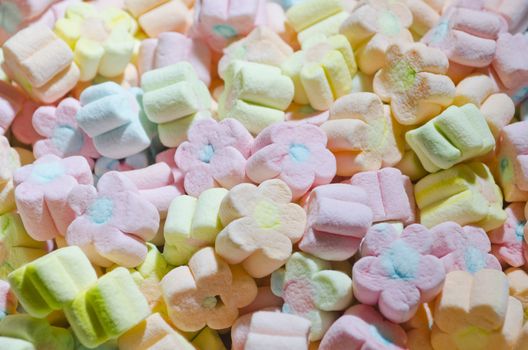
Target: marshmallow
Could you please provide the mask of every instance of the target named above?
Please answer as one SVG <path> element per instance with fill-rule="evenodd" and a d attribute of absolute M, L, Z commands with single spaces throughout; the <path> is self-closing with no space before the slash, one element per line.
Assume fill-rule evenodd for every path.
<path fill-rule="evenodd" d="M 260 132 L 253 145 L 251 155 L 248 159 L 246 168 L 247 176 L 256 183 L 261 183 L 269 179 L 281 179 L 290 187 L 294 201 L 298 200 L 313 187 L 330 183 L 336 174 L 336 161 L 334 156 L 327 148 L 327 135 L 317 126 L 304 123 L 299 125 L 294 124 L 280 123 L 268 127 Z"/>
<path fill-rule="evenodd" d="M 0 336 L 0 347 L 7 349 L 14 350 L 36 350 L 32 343 L 29 342 L 24 340 L 13 338 Z"/>
<path fill-rule="evenodd" d="M 278 179 L 264 181 L 258 186 L 246 183 L 238 185 L 231 189 L 220 206 L 220 219 L 224 229 L 218 234 L 215 244 L 215 251 L 230 264 L 241 264 L 252 277 L 258 278 L 267 276 L 284 264 L 292 253 L 292 245 L 300 240 L 303 234 L 306 222 L 306 214 L 300 206 L 291 202 L 292 194 L 286 183 Z"/>
<path fill-rule="evenodd" d="M 15 118 L 20 112 L 26 98 L 23 93 L 19 89 L 7 82 L 0 81 L 0 134 L 5 134 L 8 129 Z"/>
<path fill-rule="evenodd" d="M 146 150 L 130 156 L 123 159 L 118 160 L 110 158 L 105 157 L 101 157 L 96 160 L 94 168 L 94 178 L 96 181 L 104 174 L 110 171 L 126 171 L 142 169 L 148 166 L 151 162 L 151 154 Z"/>
<path fill-rule="evenodd" d="M 198 349 L 223 350 L 227 350 L 224 344 L 217 331 L 215 331 L 208 327 L 204 327 L 191 341 L 192 345 Z"/>
<path fill-rule="evenodd" d="M 521 330 L 523 319 L 522 305 L 518 300 L 508 295 L 508 280 L 502 271 L 484 269 L 473 275 L 463 271 L 453 271 L 448 274 L 441 295 L 437 298 L 434 314 L 435 325 L 432 330 L 431 339 L 432 346 L 435 350 L 468 349 L 512 349 Z"/>
<path fill-rule="evenodd" d="M 202 248 L 208 246 L 214 245 L 216 237 L 223 228 L 219 218 L 219 212 L 222 201 L 228 192 L 226 189 L 221 188 L 207 189 L 197 197 L 184 195 L 175 198 L 170 205 L 164 228 L 165 245 L 163 254 L 169 263 L 176 266 L 187 264 L 192 255 Z"/>
<path fill-rule="evenodd" d="M 211 116 L 210 110 L 211 106 L 211 97 L 205 84 L 197 78 L 196 74 L 190 63 L 185 62 L 175 64 L 147 72 L 142 76 L 143 102 L 145 113 L 150 121 L 157 124 L 160 140 L 166 147 L 176 147 L 184 141 L 190 126 L 198 120 Z"/>
<path fill-rule="evenodd" d="M 219 76 L 223 78 L 229 64 L 235 60 L 240 60 L 264 64 L 279 67 L 293 54 L 292 48 L 277 35 L 277 34 L 267 27 L 262 26 L 256 28 L 245 37 L 231 44 L 223 50 L 223 55 L 218 64 L 218 70 Z"/>
<path fill-rule="evenodd" d="M 432 252 L 432 255 L 437 256 L 443 263 L 447 273 L 457 270 L 466 271 L 473 274 L 483 269 L 492 269 L 501 270 L 501 266 L 496 257 L 490 254 L 491 248 L 490 240 L 485 231 L 480 228 L 469 226 L 462 227 L 458 224 L 453 222 L 445 222 L 432 228 L 431 231 L 435 236 L 435 240 Z"/>
<path fill-rule="evenodd" d="M 17 208 L 28 234 L 34 239 L 42 241 L 65 235 L 68 227 L 75 217 L 74 211 L 67 206 L 67 198 L 72 188 L 79 184 L 88 185 L 93 182 L 90 168 L 85 158 L 78 156 L 74 156 L 62 159 L 52 154 L 48 154 L 36 160 L 33 164 L 25 166 L 17 170 L 14 177 L 15 189 L 15 197 Z"/>
<path fill-rule="evenodd" d="M 399 126 L 392 119 L 389 107 L 383 104 L 377 95 L 369 92 L 360 92 L 347 95 L 337 100 L 331 108 L 329 121 L 322 124 L 322 128 L 328 136 L 328 147 L 336 156 L 338 176 L 351 176 L 358 172 L 368 170 L 374 170 L 393 165 L 400 161 L 403 151 L 403 143 Z"/>
<path fill-rule="evenodd" d="M 294 123 L 307 123 L 315 125 L 320 126 L 329 119 L 329 111 L 318 111 L 313 108 L 309 105 L 300 105 L 292 103 L 286 112 L 285 120 Z"/>
<path fill-rule="evenodd" d="M 126 90 L 113 82 L 108 82 L 91 86 L 82 92 L 80 99 L 81 108 L 77 112 L 76 118 L 79 126 L 89 137 L 93 138 L 95 147 L 100 154 L 106 157 L 116 159 L 124 158 L 146 149 L 150 144 L 151 140 L 150 123 L 146 118 L 142 110 L 141 99 L 142 92 L 135 88 Z"/>
<path fill-rule="evenodd" d="M 266 23 L 266 16 L 265 1 L 261 0 L 198 0 L 195 6 L 194 13 L 194 22 L 191 31 L 197 36 L 205 40 L 212 50 L 219 52 L 233 41 L 250 33 L 257 25 Z"/>
<path fill-rule="evenodd" d="M 20 158 L 15 149 L 11 148 L 8 139 L 5 137 L 0 135 L 0 214 L 3 214 L 12 211 L 16 209 L 15 202 L 14 189 L 13 176 L 15 172 L 20 166 Z"/>
<path fill-rule="evenodd" d="M 451 104 L 455 94 L 455 87 L 451 79 L 444 75 L 447 71 L 448 65 L 447 57 L 440 50 L 428 47 L 420 43 L 399 43 L 389 46 L 386 52 L 386 61 L 384 67 L 375 74 L 373 85 L 374 91 L 385 102 L 390 102 L 393 115 L 399 123 L 406 125 L 413 125 L 421 123 L 440 113 L 443 108 Z"/>
<path fill-rule="evenodd" d="M 476 106 L 469 103 L 461 107 L 451 106 L 440 114 L 421 126 L 406 133 L 405 138 L 408 144 L 417 155 L 425 169 L 430 172 L 435 172 L 442 169 L 447 169 L 466 160 L 485 155 L 495 148 L 495 140 L 482 114 Z"/>
<path fill-rule="evenodd" d="M 308 336 L 310 329 L 310 322 L 302 317 L 277 312 L 265 311 L 259 311 L 254 313 L 245 315 L 239 318 L 232 327 L 231 333 L 232 343 L 232 350 L 265 350 L 269 349 L 280 350 L 306 350 L 308 347 Z"/>
<path fill-rule="evenodd" d="M 391 224 L 381 223 L 371 227 L 364 238 L 361 248 L 361 258 L 353 266 L 354 295 L 361 302 L 368 305 L 378 305 L 382 315 L 393 322 L 398 323 L 410 320 L 417 311 L 419 304 L 430 301 L 440 292 L 445 278 L 444 267 L 440 259 L 432 255 L 435 239 L 435 235 L 423 225 L 415 224 L 406 227 L 400 235 Z"/>
<path fill-rule="evenodd" d="M 206 189 L 214 187 L 222 187 L 228 189 L 246 180 L 246 160 L 249 156 L 254 139 L 244 126 L 237 120 L 228 118 L 218 122 L 210 118 L 196 121 L 189 129 L 187 137 L 188 141 L 183 142 L 176 150 L 175 159 L 177 166 L 185 173 L 184 184 L 186 192 L 191 195 L 197 196 Z"/>
<path fill-rule="evenodd" d="M 411 12 L 412 14 L 412 23 L 410 27 L 415 37 L 420 38 L 438 23 L 445 0 L 406 0 L 406 4 Z"/>
<path fill-rule="evenodd" d="M 492 244 L 493 253 L 499 260 L 504 262 L 513 267 L 519 267 L 524 265 L 528 259 L 528 247 L 524 237 L 526 219 L 524 211 L 525 204 L 516 202 L 509 205 L 505 210 L 507 217 L 503 225 L 489 232 L 489 238 Z"/>
<path fill-rule="evenodd" d="M 280 310 L 283 304 L 283 299 L 275 295 L 272 290 L 270 286 L 259 286 L 256 298 L 254 299 L 252 303 L 239 310 L 241 315 L 243 315 L 266 309 Z"/>
<path fill-rule="evenodd" d="M 42 136 L 36 132 L 32 124 L 32 118 L 35 112 L 41 105 L 30 99 L 27 99 L 23 104 L 20 112 L 17 116 L 13 122 L 11 126 L 11 130 L 16 139 L 22 143 L 27 145 L 31 145 L 42 138 Z"/>
<path fill-rule="evenodd" d="M 528 79 L 528 64 L 521 57 L 525 56 L 528 52 L 528 36 L 520 33 L 513 35 L 507 33 L 503 33 L 498 36 L 496 52 L 492 65 L 500 85 L 504 86 L 504 88 L 511 91 L 515 91 L 525 86 Z"/>
<path fill-rule="evenodd" d="M 510 1 L 506 0 L 492 0 L 485 3 L 487 9 L 498 13 L 505 18 L 508 23 L 509 31 L 511 33 L 524 32 L 528 27 L 528 5 L 526 2 L 517 0 Z"/>
<path fill-rule="evenodd" d="M 285 117 L 284 112 L 292 101 L 294 93 L 294 85 L 291 79 L 286 75 L 282 74 L 279 68 L 263 64 L 236 60 L 229 65 L 224 74 L 225 88 L 219 100 L 218 113 L 220 119 L 233 118 L 239 121 L 254 135 L 258 134 L 269 125 L 283 121 Z"/>
<path fill-rule="evenodd" d="M 170 271 L 160 283 L 170 319 L 177 328 L 186 331 L 196 331 L 207 325 L 213 329 L 221 329 L 229 327 L 233 324 L 238 316 L 238 308 L 248 305 L 255 297 L 257 293 L 257 288 L 253 279 L 239 266 L 230 266 L 214 252 L 214 248 L 206 247 L 195 253 L 189 261 L 188 266 L 180 266 Z"/>
<path fill-rule="evenodd" d="M 141 28 L 148 36 L 153 38 L 157 37 L 164 32 L 178 32 L 185 33 L 190 26 L 192 20 L 191 11 L 186 7 L 185 1 L 177 0 L 125 0 L 125 7 L 137 20 Z"/>
<path fill-rule="evenodd" d="M 9 283 L 3 280 L 0 280 L 0 320 L 11 314 L 15 314 L 17 310 L 17 304 L 18 302 L 15 296 L 10 287 Z"/>
<path fill-rule="evenodd" d="M 372 307 L 365 305 L 355 305 L 347 310 L 330 328 L 325 335 L 319 348 L 321 350 L 369 349 L 388 350 L 401 350 L 406 349 L 406 344 L 407 338 L 403 329 L 398 325 L 386 320 Z"/>
<path fill-rule="evenodd" d="M 41 242 L 33 240 L 26 231 L 19 216 L 14 213 L 9 213 L 0 216 L 0 278 L 5 279 L 9 273 L 25 264 L 43 256 L 48 252 L 48 247 L 47 242 Z"/>
<path fill-rule="evenodd" d="M 428 173 L 423 167 L 418 157 L 415 152 L 414 152 L 407 146 L 405 151 L 400 162 L 393 166 L 398 169 L 405 175 L 409 177 L 411 181 L 415 182 L 428 174 Z"/>
<path fill-rule="evenodd" d="M 94 164 L 94 159 L 99 158 L 99 154 L 95 148 L 92 139 L 84 132 L 78 126 L 76 119 L 77 112 L 80 108 L 79 102 L 73 98 L 66 98 L 61 101 L 57 107 L 49 106 L 43 106 L 38 108 L 33 115 L 33 125 L 38 134 L 46 138 L 36 142 L 32 148 L 36 158 L 39 158 L 46 154 L 54 154 L 62 158 L 77 155 L 83 156 L 88 162 L 92 169 Z"/>
<path fill-rule="evenodd" d="M 351 92 L 352 88 L 352 79 L 357 70 L 353 49 L 344 35 L 337 35 L 326 37 L 321 35 L 313 37 L 303 43 L 302 50 L 298 51 L 283 63 L 281 67 L 284 73 L 292 79 L 295 87 L 294 101 L 299 104 L 310 104 L 315 110 L 326 110 L 330 108 L 335 100 Z"/>
<path fill-rule="evenodd" d="M 349 16 L 340 0 L 308 0 L 301 1 L 290 7 L 286 13 L 287 20 L 293 29 L 298 33 L 297 38 L 300 43 L 302 43 L 309 38 L 321 34 L 327 36 L 338 34 L 340 25 Z"/>
<path fill-rule="evenodd" d="M 184 61 L 188 61 L 193 67 L 199 79 L 207 85 L 211 82 L 210 70 L 211 62 L 211 54 L 209 49 L 205 43 L 198 39 L 189 38 L 180 33 L 172 32 L 168 32 L 159 34 L 158 38 L 150 38 L 142 41 L 139 49 L 138 58 L 138 69 L 141 76 L 148 71 L 164 67 Z"/>
<path fill-rule="evenodd" d="M 372 223 L 373 213 L 369 205 L 369 198 L 366 191 L 359 187 L 346 184 L 330 184 L 316 187 L 310 194 L 306 205 L 307 211 L 307 227 L 303 237 L 299 244 L 301 250 L 322 259 L 342 261 L 350 258 L 357 252 L 361 241 Z"/>
<path fill-rule="evenodd" d="M 71 49 L 48 28 L 42 25 L 34 25 L 21 30 L 4 43 L 3 48 L 5 60 L 4 64 L 12 78 L 33 98 L 44 103 L 51 103 L 61 98 L 74 87 L 79 78 L 79 70 L 73 62 L 73 55 Z"/>
<path fill-rule="evenodd" d="M 404 42 L 413 42 L 413 38 L 408 29 L 413 21 L 413 16 L 405 2 L 392 2 L 384 0 L 370 0 L 359 4 L 352 12 L 350 16 L 343 23 L 340 28 L 340 33 L 345 35 L 350 42 L 357 56 L 359 69 L 365 74 L 372 75 L 382 68 L 385 62 L 385 52 L 390 45 L 399 41 Z"/>
<path fill-rule="evenodd" d="M 504 271 L 508 279 L 509 285 L 509 290 L 510 296 L 512 296 L 519 300 L 522 304 L 525 309 L 528 305 L 528 274 L 521 268 L 510 268 Z"/>
<path fill-rule="evenodd" d="M 309 320 L 311 324 L 309 339 L 313 341 L 320 340 L 331 325 L 338 317 L 337 311 L 345 310 L 351 303 L 353 298 L 352 291 L 352 280 L 347 274 L 331 269 L 330 263 L 304 253 L 295 252 L 287 261 L 285 268 L 273 272 L 271 279 L 271 287 L 273 292 L 284 299 L 283 312 L 300 316 Z"/>
<path fill-rule="evenodd" d="M 361 188 L 368 194 L 367 201 L 367 205 L 371 208 L 373 215 L 373 222 L 390 221 L 399 221 L 407 225 L 416 222 L 416 211 L 412 184 L 407 176 L 401 174 L 400 170 L 393 168 L 384 168 L 377 171 L 360 172 L 351 178 L 350 183 Z"/>
<path fill-rule="evenodd" d="M 501 192 L 494 180 L 487 166 L 482 163 L 475 162 L 471 163 L 455 165 L 452 168 L 428 175 L 417 182 L 414 189 L 417 206 L 420 210 L 420 222 L 427 227 L 432 227 L 446 221 L 453 221 L 461 225 L 472 225 L 480 227 L 487 231 L 500 227 L 506 219 L 506 214 L 502 208 L 503 201 Z"/>
<path fill-rule="evenodd" d="M 43 256 L 15 270 L 8 275 L 9 282 L 14 293 L 23 307 L 30 315 L 41 318 L 49 315 L 52 311 L 61 309 L 75 299 L 77 295 L 96 281 L 97 276 L 88 259 L 78 247 L 65 247 Z"/>
<path fill-rule="evenodd" d="M 525 322 L 525 325 L 522 327 L 521 332 L 517 340 L 517 341 L 516 345 L 514 349 L 517 350 L 525 350 L 527 349 L 528 339 L 528 326 Z"/>
<path fill-rule="evenodd" d="M 93 348 L 111 339 L 115 339 L 146 318 L 150 313 L 150 309 L 145 298 L 136 285 L 130 274 L 125 268 L 119 267 L 104 275 L 82 292 L 78 293 L 73 301 L 64 307 L 64 311 L 67 319 L 79 341 L 86 347 Z"/>

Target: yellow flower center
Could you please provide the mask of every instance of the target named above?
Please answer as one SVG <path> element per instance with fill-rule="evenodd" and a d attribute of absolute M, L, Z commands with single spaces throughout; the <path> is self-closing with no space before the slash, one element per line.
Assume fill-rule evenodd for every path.
<path fill-rule="evenodd" d="M 277 227 L 281 223 L 280 221 L 279 210 L 276 205 L 268 201 L 263 200 L 258 202 L 254 210 L 253 216 L 258 226 L 262 228 L 268 229 Z"/>
<path fill-rule="evenodd" d="M 417 73 L 416 71 L 406 60 L 402 59 L 393 66 L 390 72 L 390 78 L 394 88 L 398 91 L 406 91 L 414 85 Z"/>

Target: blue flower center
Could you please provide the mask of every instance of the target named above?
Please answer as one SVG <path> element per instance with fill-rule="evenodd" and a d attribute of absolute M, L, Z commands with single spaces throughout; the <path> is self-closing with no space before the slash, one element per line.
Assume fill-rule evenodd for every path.
<path fill-rule="evenodd" d="M 473 274 L 481 270 L 485 267 L 486 263 L 485 258 L 485 254 L 476 248 L 470 246 L 465 249 L 464 258 L 467 271 Z"/>
<path fill-rule="evenodd" d="M 442 21 L 433 29 L 432 38 L 432 42 L 437 43 L 441 41 L 445 38 L 449 31 L 449 25 L 448 21 Z"/>
<path fill-rule="evenodd" d="M 60 125 L 53 130 L 52 140 L 55 146 L 59 149 L 68 154 L 72 154 L 80 151 L 82 147 L 84 142 L 84 138 L 81 132 L 67 125 Z"/>
<path fill-rule="evenodd" d="M 200 160 L 205 163 L 210 163 L 210 161 L 212 157 L 214 154 L 214 149 L 212 145 L 210 144 L 208 144 L 203 147 L 200 152 L 199 157 Z"/>
<path fill-rule="evenodd" d="M 289 148 L 289 156 L 294 160 L 298 162 L 302 162 L 306 161 L 309 157 L 310 156 L 310 152 L 308 148 L 302 144 L 291 144 Z"/>
<path fill-rule="evenodd" d="M 520 242 L 523 240 L 524 236 L 524 229 L 526 222 L 526 220 L 521 220 L 516 226 L 515 231 L 516 239 L 519 243 Z"/>
<path fill-rule="evenodd" d="M 420 255 L 416 250 L 408 246 L 405 242 L 398 240 L 393 243 L 381 256 L 381 264 L 390 277 L 393 279 L 412 280 L 415 276 L 419 265 Z"/>
<path fill-rule="evenodd" d="M 237 32 L 232 26 L 225 24 L 218 24 L 213 27 L 213 31 L 218 35 L 226 39 L 229 39 L 234 37 L 237 36 Z"/>
<path fill-rule="evenodd" d="M 51 162 L 49 163 L 43 163 L 35 164 L 31 175 L 32 179 L 39 183 L 48 183 L 61 176 L 64 174 L 64 170 L 60 162 Z"/>
<path fill-rule="evenodd" d="M 103 224 L 107 223 L 112 216 L 113 212 L 113 204 L 112 200 L 106 197 L 100 197 L 95 200 L 89 207 L 87 211 L 88 215 L 94 224 Z"/>

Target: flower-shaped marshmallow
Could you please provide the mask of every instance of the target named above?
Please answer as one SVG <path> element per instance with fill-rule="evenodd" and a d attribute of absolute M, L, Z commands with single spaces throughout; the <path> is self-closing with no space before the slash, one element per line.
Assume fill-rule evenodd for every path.
<path fill-rule="evenodd" d="M 391 322 L 384 319 L 373 307 L 359 304 L 350 308 L 335 322 L 332 325 L 323 338 L 320 345 L 319 350 L 337 350 L 360 349 L 395 350 L 401 350 L 406 349 L 407 335 L 400 325 Z"/>
<path fill-rule="evenodd" d="M 67 200 L 70 192 L 77 184 L 89 185 L 93 183 L 93 179 L 90 167 L 85 158 L 78 156 L 74 156 L 62 159 L 51 153 L 38 159 L 32 164 L 19 168 L 14 175 L 16 205 L 24 226 L 31 237 L 40 241 L 52 239 L 58 236 L 64 236 L 69 225 L 75 217 L 75 213 L 68 207 Z"/>
<path fill-rule="evenodd" d="M 515 202 L 506 207 L 505 211 L 507 215 L 506 220 L 502 226 L 489 232 L 489 238 L 492 244 L 492 252 L 500 261 L 504 262 L 513 267 L 519 267 L 524 265 L 528 260 L 528 244 L 525 238 L 526 226 L 525 203 Z"/>
<path fill-rule="evenodd" d="M 223 329 L 232 326 L 238 316 L 238 309 L 251 303 L 257 294 L 257 287 L 255 281 L 239 266 L 230 266 L 214 252 L 214 248 L 206 247 L 195 253 L 189 261 L 188 266 L 180 266 L 170 271 L 161 281 L 161 286 L 163 295 L 171 321 L 179 329 L 185 331 L 197 331 L 206 326 L 215 329 Z"/>
<path fill-rule="evenodd" d="M 82 248 L 93 264 L 108 267 L 113 263 L 126 267 L 134 267 L 143 262 L 147 253 L 147 246 L 145 242 L 153 238 L 157 232 L 160 220 L 159 214 L 155 206 L 141 196 L 136 186 L 125 176 L 117 172 L 108 172 L 99 179 L 97 189 L 91 185 L 80 185 L 73 188 L 68 198 L 68 204 L 77 216 L 69 226 L 65 237 L 68 245 L 76 245 Z"/>
<path fill-rule="evenodd" d="M 282 123 L 270 126 L 261 132 L 255 140 L 252 150 L 252 154 L 248 160 L 246 170 L 247 176 L 256 183 L 261 183 L 266 180 L 276 178 L 283 180 L 291 189 L 294 201 L 298 199 L 313 187 L 330 183 L 336 173 L 336 160 L 334 156 L 327 148 L 327 137 L 323 130 L 317 126 L 308 124 L 300 124 Z"/>
<path fill-rule="evenodd" d="M 444 265 L 446 273 L 457 270 L 462 270 L 473 274 L 483 269 L 494 269 L 501 270 L 501 265 L 495 256 L 491 255 L 491 243 L 485 231 L 479 227 L 469 226 L 462 227 L 458 224 L 454 222 L 445 222 L 432 228 L 431 231 L 435 236 L 435 242 L 432 250 L 432 254 L 440 258 Z"/>
<path fill-rule="evenodd" d="M 214 187 L 221 187 L 229 189 L 245 180 L 246 169 L 246 160 L 249 156 L 253 142 L 253 138 L 247 129 L 236 119 L 228 118 L 219 122 L 208 118 L 196 122 L 192 124 L 187 134 L 188 141 L 181 144 L 176 150 L 175 159 L 176 165 L 185 173 L 184 186 L 187 193 L 193 196 L 197 196 L 206 189 Z"/>
<path fill-rule="evenodd" d="M 15 149 L 12 149 L 7 138 L 0 135 L 0 214 L 6 213 L 16 209 L 15 203 L 14 192 L 13 174 L 20 165 L 20 159 L 18 154 Z"/>
<path fill-rule="evenodd" d="M 435 235 L 423 225 L 415 224 L 406 227 L 401 235 L 397 231 L 391 224 L 382 223 L 374 225 L 367 233 L 362 243 L 361 250 L 361 259 L 356 262 L 353 267 L 353 278 L 354 294 L 359 301 L 368 305 L 378 305 L 381 313 L 390 320 L 397 323 L 405 322 L 412 318 L 416 312 L 420 304 L 432 300 L 441 290 L 445 277 L 445 271 L 441 260 L 432 254 Z"/>
<path fill-rule="evenodd" d="M 503 91 L 504 89 L 508 94 L 512 95 L 525 86 L 528 79 L 528 63 L 523 59 L 528 53 L 528 34 L 519 33 L 514 35 L 507 33 L 501 33 L 498 38 L 497 43 L 497 47 L 494 59 L 492 63 L 492 76 Z"/>
<path fill-rule="evenodd" d="M 258 187 L 252 184 L 244 183 L 232 188 L 223 200 L 220 209 L 220 219 L 225 228 L 217 235 L 215 247 L 216 252 L 230 264 L 237 264 L 241 263 L 250 275 L 257 278 L 267 276 L 284 264 L 291 255 L 293 244 L 300 240 L 303 234 L 306 222 L 306 213 L 299 205 L 291 203 L 292 197 L 291 191 L 286 183 L 278 179 L 264 181 Z"/>
<path fill-rule="evenodd" d="M 80 67 L 80 81 L 90 81 L 98 75 L 111 78 L 118 76 L 124 72 L 133 55 L 135 44 L 134 35 L 137 29 L 137 24 L 127 12 L 111 7 L 101 11 L 91 4 L 81 2 L 71 4 L 66 11 L 65 16 L 56 22 L 54 32 L 73 49 L 75 63 Z"/>
<path fill-rule="evenodd" d="M 304 317 L 311 321 L 310 340 L 315 341 L 320 340 L 331 325 L 338 317 L 337 311 L 345 310 L 351 303 L 353 298 L 352 287 L 352 282 L 349 276 L 342 272 L 332 270 L 330 263 L 304 253 L 296 252 L 289 259 L 284 269 L 277 270 L 271 276 L 271 287 L 274 294 L 285 299 L 281 311 Z"/>
<path fill-rule="evenodd" d="M 384 67 L 376 73 L 373 83 L 374 92 L 385 102 L 389 102 L 394 116 L 400 124 L 409 125 L 419 124 L 440 113 L 443 108 L 451 104 L 455 95 L 455 86 L 449 77 L 444 75 L 447 71 L 449 63 L 444 53 L 437 49 L 428 47 L 420 43 L 400 43 L 389 46 L 386 52 L 386 59 Z"/>
<path fill-rule="evenodd" d="M 405 42 L 413 42 L 413 37 L 407 28 L 409 28 L 413 19 L 412 13 L 404 2 L 396 2 L 385 0 L 371 0 L 363 2 L 352 11 L 350 16 L 344 21 L 340 28 L 340 33 L 346 36 L 357 55 L 359 69 L 366 74 L 370 75 L 373 74 L 383 66 L 385 59 L 385 53 L 390 44 L 400 41 Z"/>
<path fill-rule="evenodd" d="M 36 159 L 46 154 L 54 154 L 62 158 L 77 155 L 83 156 L 93 169 L 94 160 L 100 156 L 93 144 L 92 139 L 83 131 L 79 127 L 76 120 L 77 111 L 81 108 L 79 102 L 73 98 L 66 98 L 60 102 L 57 107 L 51 106 L 43 106 L 38 108 L 33 115 L 33 126 L 38 133 L 46 139 L 35 142 L 33 149 Z"/>

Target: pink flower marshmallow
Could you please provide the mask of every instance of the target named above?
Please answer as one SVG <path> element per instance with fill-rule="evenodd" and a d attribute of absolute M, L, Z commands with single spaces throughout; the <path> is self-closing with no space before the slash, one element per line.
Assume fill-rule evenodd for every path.
<path fill-rule="evenodd" d="M 489 238 L 492 244 L 492 252 L 500 261 L 514 267 L 522 267 L 528 260 L 528 246 L 525 237 L 526 228 L 525 203 L 516 202 L 511 204 L 505 209 L 507 216 L 505 223 L 500 227 L 489 232 Z"/>

